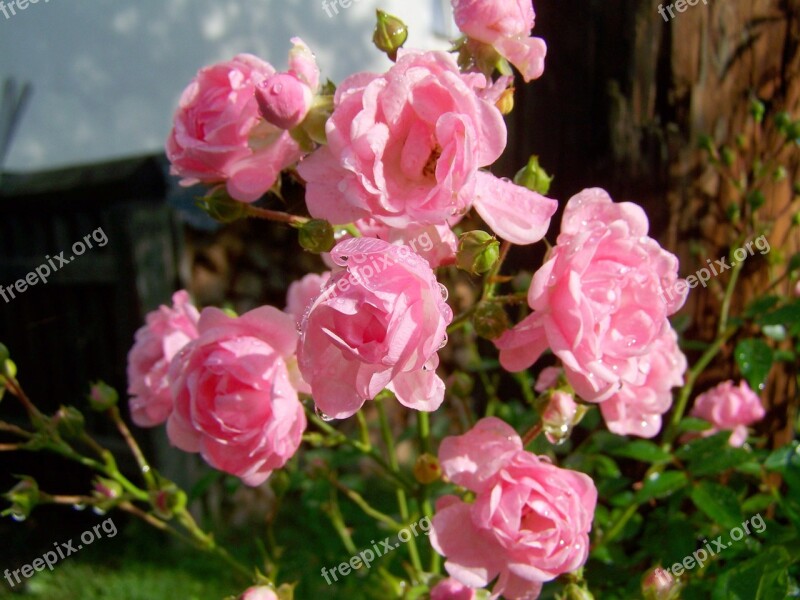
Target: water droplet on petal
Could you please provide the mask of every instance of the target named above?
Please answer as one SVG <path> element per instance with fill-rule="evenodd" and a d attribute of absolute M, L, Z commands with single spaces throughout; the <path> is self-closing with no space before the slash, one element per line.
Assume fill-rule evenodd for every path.
<path fill-rule="evenodd" d="M 439 283 L 439 288 L 442 296 L 445 301 L 449 298 L 449 291 L 447 287 L 443 284 Z"/>
<path fill-rule="evenodd" d="M 444 348 L 447 344 L 449 340 L 448 336 L 445 332 L 445 334 L 439 348 L 440 349 Z"/>
<path fill-rule="evenodd" d="M 275 83 L 272 87 L 272 92 L 276 94 L 279 94 L 282 90 L 282 84 L 280 83 Z"/>
<path fill-rule="evenodd" d="M 315 412 L 317 416 L 321 419 L 326 422 L 329 422 L 334 420 L 334 418 L 326 414 L 317 407 L 315 405 Z"/>
<path fill-rule="evenodd" d="M 340 260 L 345 261 L 345 262 L 349 260 L 349 256 L 348 256 L 342 255 L 344 256 L 339 256 Z"/>
<path fill-rule="evenodd" d="M 146 474 L 150 472 L 151 468 L 150 469 L 149 465 L 144 465 L 141 470 L 142 470 L 142 473 Z"/>

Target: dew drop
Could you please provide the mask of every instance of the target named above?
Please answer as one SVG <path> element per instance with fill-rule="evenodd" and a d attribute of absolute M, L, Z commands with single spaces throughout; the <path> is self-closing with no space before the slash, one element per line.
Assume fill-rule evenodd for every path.
<path fill-rule="evenodd" d="M 449 298 L 449 291 L 447 287 L 443 284 L 439 283 L 439 288 L 442 296 L 445 301 Z"/>
<path fill-rule="evenodd" d="M 344 255 L 339 257 L 341 259 L 339 260 L 345 261 L 345 262 L 349 260 L 349 256 Z"/>
<path fill-rule="evenodd" d="M 447 344 L 449 340 L 448 336 L 445 332 L 445 334 L 439 348 L 440 349 L 444 348 Z"/>
<path fill-rule="evenodd" d="M 82 511 L 86 509 L 86 505 L 82 503 L 77 503 L 73 505 L 73 508 L 78 511 Z"/>
<path fill-rule="evenodd" d="M 92 508 L 92 512 L 98 516 L 102 516 L 106 514 L 106 511 L 96 506 Z"/>
<path fill-rule="evenodd" d="M 141 470 L 142 470 L 142 473 L 146 474 L 150 472 L 151 468 L 150 469 L 149 465 L 144 465 Z"/>
<path fill-rule="evenodd" d="M 11 515 L 12 519 L 17 522 L 21 522 L 25 521 L 26 517 L 24 514 L 16 512 L 12 512 Z"/>
<path fill-rule="evenodd" d="M 271 91 L 276 94 L 277 94 L 281 93 L 282 89 L 282 84 L 280 83 L 275 83 L 272 87 Z"/>
<path fill-rule="evenodd" d="M 329 422 L 334 420 L 334 418 L 326 414 L 317 407 L 315 405 L 315 412 L 317 416 L 321 419 L 326 422 Z"/>

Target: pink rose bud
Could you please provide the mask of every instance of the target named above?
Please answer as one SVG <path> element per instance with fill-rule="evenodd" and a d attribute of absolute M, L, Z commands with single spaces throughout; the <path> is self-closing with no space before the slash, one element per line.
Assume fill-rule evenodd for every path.
<path fill-rule="evenodd" d="M 697 397 L 691 412 L 691 416 L 707 420 L 712 424 L 712 428 L 701 432 L 703 438 L 723 430 L 733 431 L 728 443 L 735 448 L 743 445 L 747 438 L 748 432 L 747 427 L 762 419 L 765 415 L 765 411 L 758 396 L 751 390 L 746 381 L 741 381 L 739 386 L 735 387 L 732 381 L 728 380 Z"/>
<path fill-rule="evenodd" d="M 578 407 L 571 395 L 565 392 L 559 391 L 555 391 L 551 396 L 548 404 L 542 415 L 542 423 L 543 429 L 548 440 L 552 443 L 558 444 L 567 439 L 572 429 L 573 423 L 578 411 Z"/>
<path fill-rule="evenodd" d="M 128 355 L 127 375 L 128 379 L 128 392 L 131 397 L 129 403 L 132 419 L 139 427 L 152 427 L 164 423 L 172 412 L 173 403 L 167 378 L 169 366 L 173 358 L 184 346 L 197 337 L 197 323 L 199 316 L 197 309 L 191 304 L 188 292 L 182 290 L 175 293 L 172 298 L 172 307 L 163 306 L 149 313 L 146 318 L 146 324 L 136 332 L 134 344 Z"/>
<path fill-rule="evenodd" d="M 668 571 L 660 567 L 656 567 L 648 571 L 642 580 L 641 587 L 643 596 L 645 600 L 674 600 L 678 598 L 681 586 L 678 580 Z"/>
<path fill-rule="evenodd" d="M 260 84 L 256 90 L 256 97 L 261 115 L 269 122 L 281 129 L 292 129 L 301 123 L 307 115 L 313 101 L 314 95 L 310 87 L 292 73 L 277 73 Z"/>
<path fill-rule="evenodd" d="M 561 368 L 557 367 L 545 367 L 540 373 L 536 381 L 534 388 L 535 391 L 541 394 L 550 388 L 555 387 L 558 382 L 558 379 L 561 373 Z"/>
<path fill-rule="evenodd" d="M 430 600 L 474 600 L 476 596 L 474 589 L 466 586 L 454 579 L 449 578 L 439 582 L 431 591 L 430 596 Z"/>
<path fill-rule="evenodd" d="M 585 474 L 561 468 L 523 449 L 522 440 L 509 425 L 492 416 L 481 420 L 464 435 L 445 438 L 440 445 L 439 457 L 443 472 L 455 485 L 465 488 L 474 494 L 474 501 L 469 503 L 452 494 L 438 499 L 430 537 L 433 548 L 446 558 L 445 567 L 451 577 L 470 587 L 483 587 L 496 578 L 492 595 L 510 598 L 537 598 L 544 583 L 566 573 L 574 572 L 586 563 L 589 551 L 589 536 L 597 500 L 597 491 L 591 479 Z"/>
<path fill-rule="evenodd" d="M 256 586 L 249 588 L 241 595 L 240 600 L 278 600 L 278 597 L 272 588 L 265 586 Z"/>

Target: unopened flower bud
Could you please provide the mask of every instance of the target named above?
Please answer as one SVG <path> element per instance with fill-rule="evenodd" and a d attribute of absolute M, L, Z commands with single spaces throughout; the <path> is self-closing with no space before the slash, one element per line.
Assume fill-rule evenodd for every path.
<path fill-rule="evenodd" d="M 240 600 L 278 600 L 278 597 L 273 589 L 267 586 L 256 586 L 249 588 L 240 596 Z"/>
<path fill-rule="evenodd" d="M 484 301 L 478 305 L 473 316 L 473 324 L 478 335 L 487 339 L 493 340 L 499 337 L 510 327 L 508 316 L 502 304 L 490 301 Z"/>
<path fill-rule="evenodd" d="M 52 422 L 55 426 L 58 433 L 64 440 L 70 440 L 78 438 L 84 431 L 85 419 L 82 413 L 76 408 L 62 406 L 53 417 Z"/>
<path fill-rule="evenodd" d="M 161 488 L 150 492 L 150 501 L 156 515 L 163 519 L 171 519 L 175 512 L 183 511 L 187 504 L 187 498 L 186 493 L 171 482 L 167 481 Z"/>
<path fill-rule="evenodd" d="M 327 252 L 331 250 L 335 243 L 333 226 L 327 221 L 320 219 L 311 219 L 299 227 L 299 242 L 301 246 L 308 251 L 316 253 Z"/>
<path fill-rule="evenodd" d="M 224 186 L 219 186 L 213 190 L 207 195 L 200 199 L 199 205 L 210 217 L 219 222 L 224 223 L 230 223 L 236 221 L 245 217 L 247 212 L 247 205 L 230 197 L 226 191 Z"/>
<path fill-rule="evenodd" d="M 106 499 L 116 499 L 122 496 L 123 492 L 122 486 L 117 482 L 108 478 L 96 477 L 93 483 L 93 494 L 99 498 Z"/>
<path fill-rule="evenodd" d="M 22 521 L 30 515 L 34 507 L 38 504 L 40 496 L 38 485 L 34 478 L 26 476 L 20 478 L 19 483 L 3 496 L 12 505 L 1 513 L 2 516 L 9 516 L 18 521 Z"/>
<path fill-rule="evenodd" d="M 578 407 L 571 395 L 565 392 L 560 391 L 556 391 L 551 394 L 548 403 L 542 414 L 542 424 L 543 430 L 547 438 L 551 443 L 560 444 L 568 438 L 571 432 L 578 411 Z"/>
<path fill-rule="evenodd" d="M 279 128 L 287 130 L 296 127 L 304 120 L 312 105 L 314 94 L 310 87 L 293 73 L 275 73 L 264 81 L 256 88 L 255 95 L 261 115 L 269 122 Z"/>
<path fill-rule="evenodd" d="M 377 14 L 377 22 L 373 37 L 373 42 L 376 47 L 387 55 L 392 61 L 396 60 L 398 50 L 403 46 L 407 39 L 408 35 L 408 30 L 406 24 L 398 18 L 378 9 Z"/>
<path fill-rule="evenodd" d="M 543 195 L 548 193 L 553 177 L 548 175 L 547 173 L 539 164 L 538 156 L 532 155 L 529 160 L 526 166 L 518 171 L 514 178 L 515 183 Z"/>
<path fill-rule="evenodd" d="M 98 412 L 104 412 L 117 405 L 119 398 L 117 391 L 103 381 L 98 381 L 91 386 L 88 397 L 91 409 Z"/>
<path fill-rule="evenodd" d="M 418 457 L 413 470 L 414 476 L 417 481 L 423 484 L 430 484 L 441 478 L 442 472 L 438 459 L 434 456 L 428 453 L 424 453 Z"/>
<path fill-rule="evenodd" d="M 641 584 L 642 594 L 645 600 L 674 600 L 679 597 L 681 585 L 678 580 L 674 577 L 666 570 L 660 567 L 656 567 L 648 571 L 643 578 Z"/>
<path fill-rule="evenodd" d="M 515 103 L 514 100 L 514 88 L 512 87 L 506 89 L 502 94 L 496 103 L 496 106 L 501 113 L 501 114 L 506 115 L 510 114 L 513 111 Z"/>
<path fill-rule="evenodd" d="M 478 230 L 474 230 L 460 235 L 456 259 L 458 268 L 473 274 L 481 274 L 490 270 L 498 260 L 500 252 L 499 242 L 493 236 L 486 232 Z"/>

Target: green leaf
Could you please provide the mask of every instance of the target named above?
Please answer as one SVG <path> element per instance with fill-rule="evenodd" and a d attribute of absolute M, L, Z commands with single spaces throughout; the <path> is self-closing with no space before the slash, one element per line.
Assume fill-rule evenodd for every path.
<path fill-rule="evenodd" d="M 737 496 L 731 489 L 711 481 L 703 481 L 694 487 L 690 494 L 693 503 L 713 521 L 729 529 L 740 525 L 743 517 Z"/>
<path fill-rule="evenodd" d="M 738 565 L 722 574 L 718 580 L 712 596 L 713 600 L 773 600 L 786 598 L 789 590 L 787 568 L 791 561 L 789 554 L 784 547 L 777 546 L 771 548 L 752 559 Z"/>
<path fill-rule="evenodd" d="M 711 428 L 713 425 L 706 420 L 694 417 L 684 417 L 678 425 L 678 432 L 694 432 L 707 430 Z"/>
<path fill-rule="evenodd" d="M 763 325 L 782 325 L 790 327 L 800 322 L 800 300 L 795 300 L 769 313 L 757 320 Z"/>
<path fill-rule="evenodd" d="M 654 498 L 665 498 L 685 487 L 688 483 L 688 478 L 685 473 L 678 471 L 669 471 L 662 473 L 655 473 L 646 480 L 644 482 L 642 487 L 635 496 L 635 501 L 640 504 Z"/>
<path fill-rule="evenodd" d="M 735 356 L 737 364 L 741 372 L 746 379 L 753 390 L 758 391 L 764 384 L 771 368 L 773 360 L 773 351 L 762 339 L 748 338 L 740 341 L 737 345 L 735 351 Z"/>
<path fill-rule="evenodd" d="M 634 440 L 620 447 L 608 450 L 614 456 L 629 458 L 644 462 L 655 463 L 667 462 L 671 459 L 671 455 L 652 442 L 645 440 Z"/>
<path fill-rule="evenodd" d="M 765 314 L 769 310 L 779 303 L 780 297 L 775 295 L 771 295 L 755 299 L 747 307 L 744 312 L 744 316 L 748 318 L 755 318 Z"/>
<path fill-rule="evenodd" d="M 755 494 L 743 502 L 741 508 L 743 513 L 748 514 L 754 514 L 763 512 L 774 504 L 775 500 L 771 494 Z"/>
<path fill-rule="evenodd" d="M 731 447 L 728 443 L 731 432 L 723 431 L 711 436 L 693 440 L 676 450 L 675 457 L 686 462 L 688 471 L 695 477 L 702 477 L 715 474 L 734 467 L 747 461 L 752 457 L 751 453 L 744 449 Z"/>

